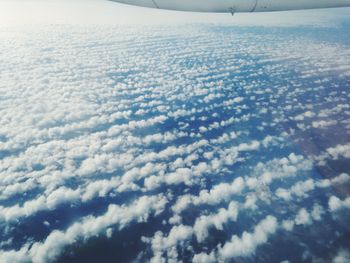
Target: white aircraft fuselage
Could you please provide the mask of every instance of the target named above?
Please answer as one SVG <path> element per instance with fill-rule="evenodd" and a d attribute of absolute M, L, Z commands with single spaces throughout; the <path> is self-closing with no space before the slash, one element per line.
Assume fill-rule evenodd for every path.
<path fill-rule="evenodd" d="M 343 7 L 350 6 L 350 0 L 111 0 L 114 1 L 132 5 L 155 8 L 164 9 L 184 11 L 209 12 L 228 12 L 232 13 L 239 12 L 258 12 L 281 11 L 294 10 L 311 9 L 322 8 Z"/>

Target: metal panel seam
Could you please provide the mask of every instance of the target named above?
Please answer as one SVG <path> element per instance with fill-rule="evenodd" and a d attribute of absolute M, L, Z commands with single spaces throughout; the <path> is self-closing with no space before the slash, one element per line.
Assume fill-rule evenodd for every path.
<path fill-rule="evenodd" d="M 257 7 L 259 0 L 256 0 L 255 3 L 255 4 L 252 10 L 250 11 L 253 12 L 254 12 Z"/>
<path fill-rule="evenodd" d="M 159 9 L 159 7 L 155 0 L 152 0 L 152 1 L 155 6 L 155 7 Z"/>

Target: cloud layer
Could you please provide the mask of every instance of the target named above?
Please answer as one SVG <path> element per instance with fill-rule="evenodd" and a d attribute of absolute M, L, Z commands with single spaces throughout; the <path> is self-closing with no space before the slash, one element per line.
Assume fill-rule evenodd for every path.
<path fill-rule="evenodd" d="M 323 28 L 294 29 L 267 28 L 188 25 L 180 29 L 175 26 L 71 26 L 43 26 L 34 31 L 26 28 L 0 30 L 0 178 L 0 262 L 53 262 L 59 259 L 78 261 L 90 252 L 83 247 L 93 244 L 114 244 L 110 258 L 98 250 L 94 252 L 107 262 L 127 251 L 125 261 L 178 262 L 229 262 L 233 260 L 270 262 L 319 260 L 339 262 L 348 256 L 346 234 L 349 215 L 349 121 L 350 109 L 348 89 L 350 72 L 349 59 L 350 50 L 346 42 L 327 42 L 321 33 L 336 34 L 345 29 L 337 28 L 335 33 Z M 341 240 L 338 246 L 332 245 L 336 240 Z"/>

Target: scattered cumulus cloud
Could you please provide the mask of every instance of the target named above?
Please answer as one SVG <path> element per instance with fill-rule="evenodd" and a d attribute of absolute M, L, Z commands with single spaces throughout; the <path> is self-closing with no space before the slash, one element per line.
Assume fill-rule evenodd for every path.
<path fill-rule="evenodd" d="M 300 233 L 307 233 L 314 241 L 324 234 L 330 237 L 324 245 L 317 243 L 317 249 L 329 248 L 342 232 L 341 223 L 346 221 L 350 203 L 346 190 L 350 181 L 349 172 L 344 164 L 350 158 L 347 138 L 349 130 L 348 59 L 349 50 L 346 44 L 329 42 L 292 31 L 286 37 L 285 29 L 204 25 L 187 25 L 182 28 L 170 25 L 152 26 L 137 25 L 117 26 L 110 15 L 116 10 L 138 10 L 146 15 L 161 14 L 156 10 L 135 9 L 108 2 L 98 7 L 110 9 L 106 14 L 109 23 L 102 24 L 100 18 L 92 18 L 96 25 L 47 24 L 33 30 L 27 26 L 0 27 L 0 178 L 0 262 L 53 262 L 75 247 L 94 241 L 111 242 L 143 237 L 131 254 L 141 261 L 162 262 L 177 262 L 184 259 L 195 262 L 210 262 L 255 259 L 262 255 L 271 261 L 275 261 L 269 249 L 287 237 L 294 237 L 290 244 L 305 243 Z M 349 253 L 341 247 L 335 247 L 326 259 L 345 263 Z M 301 255 L 318 254 L 306 242 L 305 247 L 296 247 Z M 100 12 L 95 1 L 82 5 L 93 13 Z M 217 19 L 218 15 L 193 14 L 196 20 Z M 77 8 L 82 2 L 63 3 L 61 9 Z M 250 16 L 241 15 L 234 24 L 243 24 Z M 48 10 L 57 6 L 57 2 L 41 4 Z M 263 25 L 276 24 L 277 14 Z M 7 2 L 4 12 L 16 6 Z M 267 15 L 257 15 L 257 24 Z M 324 30 L 318 23 L 314 30 Z M 322 16 L 322 11 L 309 11 Z M 54 16 L 47 21 L 59 21 Z M 166 16 L 174 13 L 165 11 Z M 39 229 L 34 235 L 32 229 Z"/>

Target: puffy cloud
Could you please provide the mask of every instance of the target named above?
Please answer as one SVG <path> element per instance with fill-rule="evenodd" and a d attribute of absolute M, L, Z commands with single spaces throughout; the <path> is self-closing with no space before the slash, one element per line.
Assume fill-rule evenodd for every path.
<path fill-rule="evenodd" d="M 223 201 L 225 201 L 229 200 L 232 195 L 239 194 L 244 189 L 245 185 L 245 183 L 242 177 L 237 177 L 239 178 L 234 179 L 232 183 L 230 184 L 226 183 L 222 183 L 214 186 L 213 188 L 208 191 L 209 190 L 203 190 L 200 192 L 198 197 L 193 197 L 193 200 L 192 200 L 195 205 L 204 204 L 217 204 Z"/>
<path fill-rule="evenodd" d="M 81 192 L 80 194 L 80 189 L 73 190 L 65 187 L 61 187 L 54 191 L 49 195 L 48 196 L 46 200 L 47 206 L 49 209 L 53 209 L 59 205 L 68 201 L 71 203 L 75 203 L 73 202 L 80 199 Z"/>
<path fill-rule="evenodd" d="M 342 145 L 338 145 L 334 147 L 329 147 L 331 148 L 326 149 L 326 152 L 328 156 L 328 158 L 335 159 L 335 160 L 341 158 L 341 157 L 346 158 L 350 158 L 350 144 L 346 144 Z"/>
<path fill-rule="evenodd" d="M 211 226 L 213 226 L 217 229 L 219 230 L 223 230 L 223 224 L 229 221 L 236 221 L 238 214 L 238 204 L 235 202 L 230 202 L 230 203 L 227 209 L 221 208 L 216 214 L 212 214 L 205 216 L 201 216 L 197 218 L 193 227 L 195 235 L 196 235 L 198 242 L 202 242 L 207 237 L 209 232 L 208 231 Z"/>
<path fill-rule="evenodd" d="M 274 159 L 266 163 L 258 163 L 255 168 L 255 172 L 260 175 L 262 182 L 266 184 L 270 184 L 274 180 L 279 179 L 296 176 L 312 169 L 313 166 L 311 160 L 305 159 L 303 156 L 292 153 L 288 155 L 288 158 L 285 157 L 280 159 Z M 248 185 L 253 188 L 257 185 L 255 184 Z"/>
<path fill-rule="evenodd" d="M 321 121 L 316 121 L 312 122 L 312 127 L 315 128 L 327 128 L 329 126 L 333 126 L 337 124 L 337 121 L 335 120 L 331 120 L 327 121 L 323 120 L 319 120 Z"/>
<path fill-rule="evenodd" d="M 281 198 L 282 198 L 287 201 L 289 201 L 291 200 L 293 195 L 297 196 L 298 197 L 303 197 L 307 196 L 307 193 L 315 189 L 315 184 L 313 179 L 309 179 L 305 181 L 300 181 L 296 183 L 289 189 L 278 188 L 276 191 L 276 195 Z"/>
<path fill-rule="evenodd" d="M 30 178 L 24 182 L 16 183 L 9 185 L 4 186 L 0 186 L 1 192 L 0 200 L 4 200 L 8 198 L 17 194 L 21 194 L 26 192 L 37 188 L 37 182 L 35 179 L 31 178 Z"/>
<path fill-rule="evenodd" d="M 216 258 L 214 253 L 213 252 L 209 254 L 209 255 L 205 253 L 196 254 L 193 258 L 192 261 L 194 263 L 213 263 L 217 262 L 217 258 Z"/>
<path fill-rule="evenodd" d="M 318 221 L 322 220 L 322 217 L 325 212 L 323 207 L 321 205 L 317 204 L 316 203 L 313 207 L 312 212 L 311 210 L 311 215 L 314 220 Z"/>
<path fill-rule="evenodd" d="M 349 251 L 344 249 L 340 249 L 337 254 L 332 260 L 332 263 L 345 263 L 350 262 L 350 253 Z"/>
<path fill-rule="evenodd" d="M 324 209 L 320 204 L 316 203 L 317 204 L 314 204 L 310 212 L 305 208 L 301 208 L 297 213 L 294 218 L 283 220 L 281 225 L 284 230 L 288 231 L 292 231 L 296 225 L 307 227 L 309 226 L 316 221 L 320 221 L 322 220 L 322 216 L 326 213 Z"/>
<path fill-rule="evenodd" d="M 8 221 L 13 221 L 22 217 L 31 216 L 39 211 L 50 210 L 54 209 L 58 206 L 63 203 L 69 202 L 73 204 L 76 201 L 80 200 L 80 189 L 73 190 L 65 187 L 60 187 L 52 192 L 47 196 L 41 196 L 33 200 L 27 201 L 21 206 L 17 205 L 9 207 L 4 207 L 0 206 L 0 219 Z"/>
<path fill-rule="evenodd" d="M 192 202 L 192 196 L 190 195 L 185 195 L 180 197 L 179 197 L 176 202 L 172 207 L 172 210 L 176 213 L 180 213 L 188 207 Z"/>
<path fill-rule="evenodd" d="M 350 176 L 348 174 L 344 173 L 343 173 L 339 175 L 330 179 L 326 179 L 319 181 L 316 183 L 317 187 L 325 188 L 326 187 L 330 187 L 332 185 L 336 185 L 343 184 L 349 181 L 350 181 Z"/>
<path fill-rule="evenodd" d="M 332 196 L 329 198 L 328 205 L 331 212 L 334 212 L 341 209 L 346 208 L 350 208 L 350 197 L 348 197 L 343 200 L 342 200 L 335 196 Z"/>
<path fill-rule="evenodd" d="M 276 232 L 278 228 L 278 223 L 276 218 L 272 216 L 268 216 L 258 223 L 254 228 L 253 232 L 249 233 L 250 232 L 244 232 L 241 237 L 234 235 L 229 242 L 225 243 L 225 245 L 218 248 L 218 255 L 221 259 L 225 261 L 236 257 L 247 256 L 253 254 L 258 246 L 267 242 L 268 238 Z"/>
<path fill-rule="evenodd" d="M 148 221 L 146 220 L 151 213 L 157 215 L 163 211 L 167 201 L 165 197 L 160 195 L 161 196 L 152 196 L 150 197 L 144 196 L 134 202 L 128 206 L 109 205 L 107 212 L 105 214 L 98 216 L 88 216 L 70 226 L 64 231 L 56 230 L 50 233 L 46 239 L 42 242 L 35 242 L 31 247 L 25 246 L 21 249 L 17 251 L 1 251 L 0 255 L 4 262 L 14 262 L 10 260 L 17 259 L 24 262 L 31 261 L 35 263 L 43 263 L 53 261 L 62 251 L 65 247 L 79 241 L 87 240 L 92 237 L 99 235 L 105 231 L 111 226 L 116 225 L 118 229 L 123 229 L 133 221 L 140 222 Z"/>
<path fill-rule="evenodd" d="M 151 262 L 164 262 L 168 260 L 172 261 L 176 261 L 178 256 L 176 246 L 182 243 L 187 240 L 193 235 L 193 231 L 191 227 L 182 225 L 178 225 L 173 227 L 172 228 L 166 237 L 162 232 L 159 231 L 155 233 L 154 237 L 150 238 L 143 238 L 143 241 L 151 244 L 153 255 Z M 163 256 L 164 253 L 166 253 L 166 257 Z"/>
<path fill-rule="evenodd" d="M 48 208 L 45 197 L 41 196 L 36 199 L 30 201 L 26 201 L 23 205 L 23 206 L 16 205 L 9 207 L 4 207 L 0 206 L 0 219 L 8 221 L 12 221 L 22 217 L 29 216 L 36 213 L 36 212 L 48 209 Z"/>
<path fill-rule="evenodd" d="M 307 210 L 305 208 L 301 208 L 303 209 L 300 209 L 296 216 L 295 221 L 296 225 L 310 225 L 312 222 L 311 217 Z"/>
<path fill-rule="evenodd" d="M 292 153 L 304 132 L 327 132 L 331 125 L 349 127 L 349 109 L 347 92 L 338 86 L 337 73 L 348 76 L 348 48 L 324 42 L 292 38 L 258 29 L 264 35 L 254 30 L 254 42 L 250 29 L 242 29 L 239 33 L 219 27 L 205 28 L 194 26 L 178 28 L 112 27 L 101 26 L 80 28 L 51 26 L 32 29 L 1 30 L 0 62 L 1 81 L 0 134 L 0 233 L 0 262 L 42 262 L 54 260 L 66 247 L 76 242 L 84 242 L 96 235 L 117 236 L 120 229 L 144 221 L 151 215 L 162 222 L 146 240 L 142 261 L 148 261 L 148 251 L 153 250 L 153 262 L 175 262 L 192 257 L 194 262 L 209 262 L 253 255 L 259 245 L 265 243 L 281 222 L 281 230 L 292 231 L 295 226 L 306 231 L 313 228 L 311 222 L 329 219 L 323 214 L 347 207 L 347 201 L 331 196 L 328 211 L 322 206 L 317 194 L 320 189 L 349 181 L 349 175 L 342 174 L 332 179 L 318 180 L 311 176 L 314 171 L 310 158 Z M 330 141 L 328 150 L 313 158 L 323 160 L 347 158 L 346 143 Z M 210 228 L 224 229 L 232 240 L 206 239 Z M 64 214 L 56 212 L 67 207 L 78 216 L 69 223 Z M 303 208 L 311 199 L 316 203 L 312 208 Z M 211 252 L 203 245 L 208 241 L 215 249 Z M 335 234 L 338 225 L 327 221 Z M 27 225 L 38 230 L 38 236 L 32 234 Z M 266 218 L 254 227 L 256 218 Z"/>
<path fill-rule="evenodd" d="M 239 178 L 234 179 L 232 183 L 223 183 L 213 186 L 213 188 L 209 190 L 201 190 L 198 196 L 190 195 L 186 195 L 179 197 L 175 204 L 172 206 L 172 210 L 177 213 L 181 213 L 184 210 L 190 205 L 204 205 L 202 204 L 213 205 L 218 204 L 224 201 L 228 201 L 232 196 L 236 194 L 240 194 L 243 190 L 245 186 L 245 183 L 242 177 L 237 177 Z"/>
<path fill-rule="evenodd" d="M 307 111 L 294 117 L 294 120 L 299 121 L 301 121 L 305 119 L 306 118 L 311 118 L 315 116 L 315 113 L 314 113 L 310 111 Z"/>

